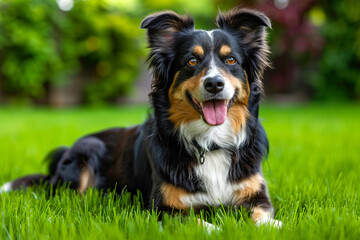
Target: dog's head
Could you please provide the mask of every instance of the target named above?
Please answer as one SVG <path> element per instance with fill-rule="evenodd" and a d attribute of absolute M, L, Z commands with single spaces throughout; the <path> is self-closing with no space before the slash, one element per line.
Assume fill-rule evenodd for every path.
<path fill-rule="evenodd" d="M 247 9 L 236 8 L 226 13 L 219 13 L 216 21 L 219 28 L 211 31 L 199 30 L 194 30 L 194 20 L 188 16 L 182 16 L 170 11 L 160 12 L 146 17 L 140 26 L 147 29 L 149 46 L 151 50 L 149 56 L 150 65 L 153 70 L 154 77 L 152 85 L 153 89 L 151 96 L 156 112 L 156 104 L 161 102 L 161 106 L 167 106 L 168 119 L 173 123 L 176 129 L 183 124 L 202 118 L 206 124 L 213 126 L 222 125 L 228 117 L 235 132 L 239 131 L 244 124 L 248 115 L 247 106 L 250 93 L 250 84 L 254 83 L 262 91 L 262 84 L 261 80 L 264 69 L 268 66 L 267 55 L 268 51 L 265 28 L 271 26 L 268 18 L 260 12 Z"/>

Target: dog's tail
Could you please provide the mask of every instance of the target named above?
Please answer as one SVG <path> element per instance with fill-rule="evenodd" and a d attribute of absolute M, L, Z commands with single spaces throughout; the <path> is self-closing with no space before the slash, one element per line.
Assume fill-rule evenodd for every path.
<path fill-rule="evenodd" d="M 57 166 L 61 159 L 63 155 L 68 149 L 69 148 L 64 147 L 60 147 L 50 152 L 45 159 L 45 161 L 49 163 L 49 173 L 48 175 L 42 174 L 33 174 L 18 178 L 10 182 L 5 183 L 1 188 L 0 186 L 0 193 L 7 192 L 12 191 L 10 190 L 24 189 L 31 186 L 37 185 L 41 185 L 42 183 L 49 182 L 49 181 L 53 175 L 54 176 Z"/>

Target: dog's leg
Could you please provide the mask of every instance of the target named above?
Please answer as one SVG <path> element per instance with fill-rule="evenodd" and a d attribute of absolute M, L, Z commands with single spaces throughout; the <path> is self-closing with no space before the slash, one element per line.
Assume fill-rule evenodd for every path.
<path fill-rule="evenodd" d="M 191 206 L 181 200 L 192 195 L 193 194 L 188 192 L 181 188 L 179 188 L 172 184 L 166 183 L 162 183 L 160 187 L 153 188 L 160 190 L 157 192 L 153 192 L 152 195 L 153 197 L 150 199 L 154 199 L 154 207 L 164 212 L 168 212 L 170 214 L 183 210 L 190 211 Z M 198 225 L 203 227 L 209 234 L 214 230 L 220 230 L 220 228 L 199 218 L 198 221 Z"/>
<path fill-rule="evenodd" d="M 256 226 L 265 225 L 269 225 L 280 228 L 283 224 L 281 222 L 273 219 L 273 208 L 269 197 L 265 180 L 261 174 L 257 173 L 239 182 L 239 190 L 236 192 L 234 205 L 243 206 L 250 210 L 252 215 L 252 220 Z"/>
<path fill-rule="evenodd" d="M 250 210 L 252 215 L 251 217 L 253 222 L 256 226 L 266 225 L 277 228 L 281 228 L 282 226 L 282 222 L 274 219 L 273 217 L 274 215 L 274 211 L 269 198 L 265 185 L 262 185 L 262 189 L 253 196 L 245 205 L 246 205 L 250 206 Z"/>
<path fill-rule="evenodd" d="M 256 206 L 258 207 L 254 207 L 251 209 L 252 215 L 252 220 L 255 224 L 256 226 L 267 225 L 277 228 L 281 228 L 282 226 L 282 222 L 273 218 L 273 211 L 271 207 L 271 209 L 262 207 L 260 206 Z"/>

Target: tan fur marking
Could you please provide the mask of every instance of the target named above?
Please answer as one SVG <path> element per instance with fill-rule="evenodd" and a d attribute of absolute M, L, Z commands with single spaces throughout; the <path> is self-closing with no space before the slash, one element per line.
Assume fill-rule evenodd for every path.
<path fill-rule="evenodd" d="M 190 209 L 190 207 L 183 204 L 181 200 L 180 200 L 182 196 L 188 195 L 188 191 L 187 193 L 184 189 L 178 188 L 171 184 L 165 183 L 161 185 L 161 191 L 163 195 L 163 201 L 166 206 L 177 209 L 181 209 L 186 210 Z"/>
<path fill-rule="evenodd" d="M 172 86 L 170 87 L 169 94 L 170 105 L 169 114 L 169 119 L 175 126 L 176 129 L 183 123 L 187 123 L 191 121 L 200 119 L 200 115 L 190 104 L 187 99 L 186 95 L 186 91 L 189 91 L 192 96 L 196 99 L 200 91 L 200 85 L 201 79 L 205 73 L 205 69 L 202 73 L 187 80 L 182 83 L 175 90 L 173 89 L 178 73 L 176 73 Z"/>
<path fill-rule="evenodd" d="M 244 203 L 242 202 L 248 201 L 260 191 L 261 191 L 261 186 L 264 182 L 264 179 L 260 173 L 253 175 L 246 179 L 240 182 L 240 184 L 244 186 L 242 189 L 236 191 L 236 203 L 239 204 Z"/>
<path fill-rule="evenodd" d="M 200 45 L 196 45 L 193 50 L 193 53 L 198 56 L 203 57 L 204 55 L 204 50 Z"/>
<path fill-rule="evenodd" d="M 246 126 L 246 121 L 249 117 L 249 113 L 245 105 L 241 105 L 243 104 L 237 102 L 233 103 L 228 112 L 228 117 L 231 123 L 231 125 L 235 133 L 237 133 L 243 128 Z"/>
<path fill-rule="evenodd" d="M 250 95 L 250 88 L 246 72 L 244 71 L 246 78 L 246 83 L 245 83 L 238 78 L 228 73 L 224 70 L 221 70 L 222 74 L 225 76 L 225 79 L 229 80 L 232 86 L 239 91 L 237 100 L 243 104 L 247 106 L 249 97 Z"/>
<path fill-rule="evenodd" d="M 247 77 L 246 78 L 246 84 L 244 83 L 239 79 L 228 73 L 224 70 L 221 70 L 222 74 L 224 75 L 226 80 L 230 82 L 234 89 L 238 90 L 238 95 L 228 112 L 228 118 L 230 119 L 233 130 L 237 133 L 243 128 L 246 126 L 246 122 L 250 115 L 247 108 L 249 96 L 250 96 L 250 89 Z"/>
<path fill-rule="evenodd" d="M 252 219 L 253 223 L 256 223 L 262 220 L 263 219 L 271 219 L 271 217 L 272 213 L 263 208 L 259 207 L 255 207 L 251 210 L 252 212 Z"/>
<path fill-rule="evenodd" d="M 83 193 L 90 187 L 94 185 L 94 174 L 92 170 L 85 166 L 81 169 L 80 180 L 79 188 L 78 189 L 79 193 Z"/>
<path fill-rule="evenodd" d="M 179 70 L 178 72 L 176 72 L 174 77 L 173 82 L 169 90 L 169 94 L 168 92 L 169 96 L 169 100 L 170 98 L 173 93 L 174 89 L 173 90 L 175 83 L 175 82 L 179 74 Z"/>
<path fill-rule="evenodd" d="M 247 72 L 244 70 L 242 71 L 244 72 L 246 79 L 246 86 L 242 86 L 245 88 L 246 87 L 248 97 L 247 95 L 246 97 L 246 104 L 247 104 L 250 94 L 250 84 L 249 84 Z"/>
<path fill-rule="evenodd" d="M 247 32 L 251 32 L 253 30 L 251 28 L 244 26 L 240 26 L 240 30 L 247 31 Z"/>
<path fill-rule="evenodd" d="M 230 47 L 227 45 L 223 45 L 220 49 L 220 55 L 224 56 L 228 56 L 232 51 Z"/>

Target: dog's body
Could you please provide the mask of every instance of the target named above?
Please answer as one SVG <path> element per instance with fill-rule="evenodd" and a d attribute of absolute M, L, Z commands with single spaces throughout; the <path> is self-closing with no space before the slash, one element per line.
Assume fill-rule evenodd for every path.
<path fill-rule="evenodd" d="M 147 206 L 165 210 L 179 209 L 187 210 L 191 208 L 200 209 L 210 206 L 242 206 L 252 211 L 252 218 L 255 223 L 271 222 L 273 211 L 261 169 L 261 162 L 268 150 L 268 142 L 265 132 L 258 119 L 258 104 L 262 89 L 261 79 L 264 68 L 268 66 L 265 27 L 270 27 L 270 21 L 261 13 L 245 9 L 235 9 L 227 13 L 220 13 L 216 21 L 220 29 L 211 31 L 194 30 L 194 22 L 190 17 L 178 15 L 172 12 L 161 12 L 149 16 L 142 22 L 142 27 L 148 30 L 149 45 L 151 49 L 149 60 L 154 76 L 151 97 L 154 113 L 144 124 L 130 128 L 115 128 L 83 137 L 70 148 L 61 148 L 54 151 L 49 155 L 51 159 L 50 175 L 34 175 L 21 178 L 7 184 L 2 189 L 6 191 L 47 181 L 54 185 L 60 182 L 67 182 L 71 188 L 78 189 L 81 193 L 91 186 L 100 189 L 115 189 L 120 192 L 124 187 L 133 194 L 139 189 Z"/>

